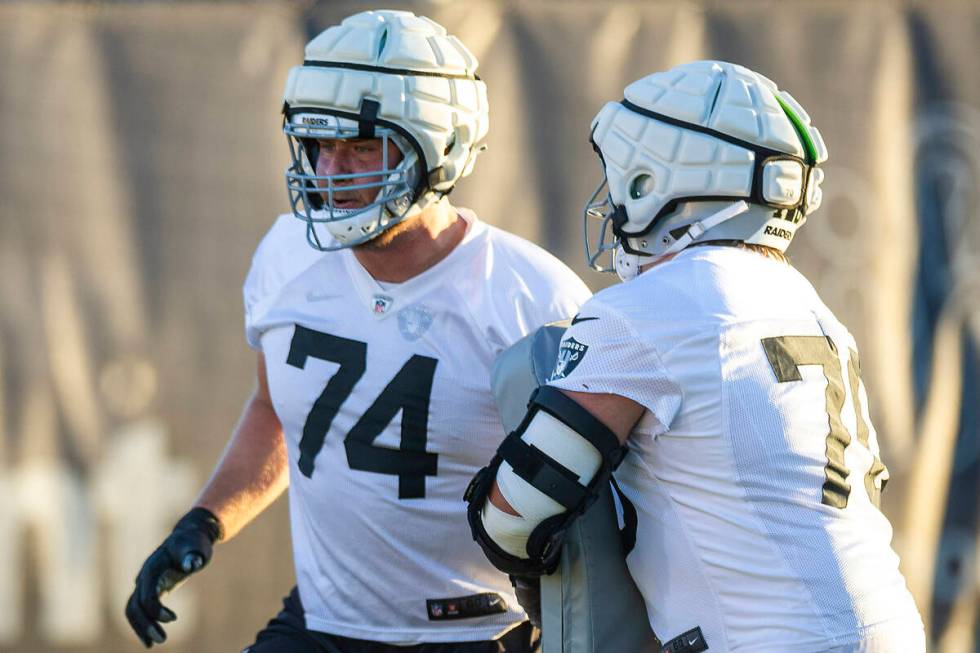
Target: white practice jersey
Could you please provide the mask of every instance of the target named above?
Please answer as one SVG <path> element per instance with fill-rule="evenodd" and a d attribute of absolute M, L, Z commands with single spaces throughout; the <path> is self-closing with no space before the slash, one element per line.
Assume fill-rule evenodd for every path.
<path fill-rule="evenodd" d="M 892 528 L 876 505 L 887 472 L 878 457 L 879 447 L 870 421 L 855 340 L 819 298 L 810 283 L 792 267 L 750 251 L 720 246 L 697 246 L 627 282 L 604 290 L 587 302 L 564 335 L 551 385 L 567 390 L 615 394 L 632 399 L 648 409 L 629 439 L 630 453 L 615 474 L 625 494 L 639 512 L 636 545 L 626 562 L 645 599 L 652 627 L 664 642 L 683 635 L 696 651 L 702 636 L 710 651 L 813 653 L 886 636 L 890 630 L 909 630 L 908 653 L 921 649 L 923 638 L 920 618 L 890 545 Z"/>
<path fill-rule="evenodd" d="M 506 576 L 494 570 L 470 535 L 463 493 L 474 474 L 491 459 L 504 435 L 490 390 L 490 368 L 499 352 L 544 323 L 570 317 L 591 294 L 581 280 L 550 254 L 521 238 L 482 223 L 470 212 L 459 210 L 468 223 L 466 237 L 443 261 L 405 283 L 378 285 L 348 249 L 322 254 L 305 243 L 305 223 L 289 215 L 280 217 L 257 250 L 244 288 L 247 341 L 264 354 L 272 400 L 285 432 L 289 460 L 291 528 L 298 586 L 309 629 L 355 638 L 398 643 L 485 640 L 495 638 L 525 618 Z"/>

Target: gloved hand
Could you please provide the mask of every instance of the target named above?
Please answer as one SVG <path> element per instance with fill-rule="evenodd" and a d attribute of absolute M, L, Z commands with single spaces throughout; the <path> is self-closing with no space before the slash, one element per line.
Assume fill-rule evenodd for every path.
<path fill-rule="evenodd" d="M 510 579 L 514 588 L 518 602 L 525 611 L 531 624 L 541 630 L 541 600 L 540 577 L 519 576 L 511 575 Z"/>
<path fill-rule="evenodd" d="M 202 569 L 211 560 L 213 544 L 223 536 L 222 527 L 217 517 L 206 508 L 196 507 L 178 521 L 171 533 L 144 563 L 135 581 L 136 587 L 127 603 L 125 612 L 128 622 L 147 649 L 166 640 L 166 634 L 160 624 L 174 621 L 177 615 L 161 604 L 160 599 L 162 595 L 174 589 L 190 575 Z"/>

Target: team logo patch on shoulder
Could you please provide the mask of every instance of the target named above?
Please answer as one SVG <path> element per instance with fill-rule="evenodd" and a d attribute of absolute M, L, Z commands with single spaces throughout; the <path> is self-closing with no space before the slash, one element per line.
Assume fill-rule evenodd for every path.
<path fill-rule="evenodd" d="M 561 342 L 559 349 L 557 362 L 554 370 L 548 381 L 552 381 L 564 378 L 573 371 L 581 361 L 588 349 L 588 346 L 579 342 L 573 338 L 567 338 Z"/>

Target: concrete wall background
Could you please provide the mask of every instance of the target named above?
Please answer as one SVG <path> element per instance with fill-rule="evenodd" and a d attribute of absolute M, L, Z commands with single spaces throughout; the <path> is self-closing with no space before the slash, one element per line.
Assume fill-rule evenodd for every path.
<path fill-rule="evenodd" d="M 112 652 L 140 650 L 121 614 L 138 566 L 193 498 L 221 450 L 252 383 L 254 360 L 241 335 L 240 285 L 258 239 L 287 204 L 282 174 L 288 158 L 278 114 L 285 75 L 312 34 L 370 2 L 139 2 L 99 3 L 16 2 L 0 5 L 0 497 L 0 652 Z M 493 223 L 533 239 L 568 261 L 595 290 L 612 280 L 584 270 L 580 239 L 582 206 L 601 176 L 587 141 L 588 123 L 604 101 L 619 99 L 624 84 L 654 70 L 699 57 L 737 61 L 773 78 L 805 106 L 830 147 L 824 203 L 790 248 L 791 257 L 857 337 L 873 414 L 892 479 L 884 498 L 910 585 L 929 624 L 935 651 L 966 653 L 978 649 L 978 496 L 980 492 L 980 215 L 980 79 L 976 71 L 980 3 L 963 1 L 763 0 L 387 2 L 432 17 L 462 39 L 479 58 L 491 98 L 490 148 L 452 198 Z M 239 650 L 278 608 L 278 598 L 293 584 L 285 505 L 280 503 L 217 555 L 211 568 L 176 595 L 172 652 Z"/>

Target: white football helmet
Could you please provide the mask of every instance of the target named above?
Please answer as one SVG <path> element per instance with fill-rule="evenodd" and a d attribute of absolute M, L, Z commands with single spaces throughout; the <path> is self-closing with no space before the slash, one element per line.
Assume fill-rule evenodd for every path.
<path fill-rule="evenodd" d="M 816 167 L 828 158 L 824 141 L 804 110 L 791 96 L 762 75 L 735 64 L 716 61 L 696 61 L 645 77 L 627 86 L 622 102 L 606 104 L 593 121 L 591 140 L 603 166 L 605 178 L 585 206 L 585 245 L 588 264 L 599 271 L 618 270 L 623 278 L 632 278 L 647 259 L 674 253 L 698 241 L 732 240 L 760 244 L 784 251 L 806 216 L 820 206 L 823 171 Z"/>
<path fill-rule="evenodd" d="M 487 87 L 476 74 L 477 60 L 461 42 L 432 20 L 404 11 L 381 10 L 358 13 L 319 34 L 306 45 L 304 64 L 290 70 L 284 95 L 284 127 L 293 160 L 285 174 L 293 215 L 307 222 L 307 239 L 315 249 L 332 250 L 364 243 L 446 195 L 458 180 L 470 173 L 488 129 Z M 384 162 L 378 171 L 316 176 L 318 139 L 382 138 Z M 343 190 L 377 188 L 376 200 L 361 209 L 334 208 L 333 194 L 343 186 Z M 397 166 L 387 164 L 388 141 L 392 141 L 404 156 Z M 378 178 L 368 183 L 349 184 L 353 178 Z M 324 228 L 334 240 L 324 237 Z"/>

